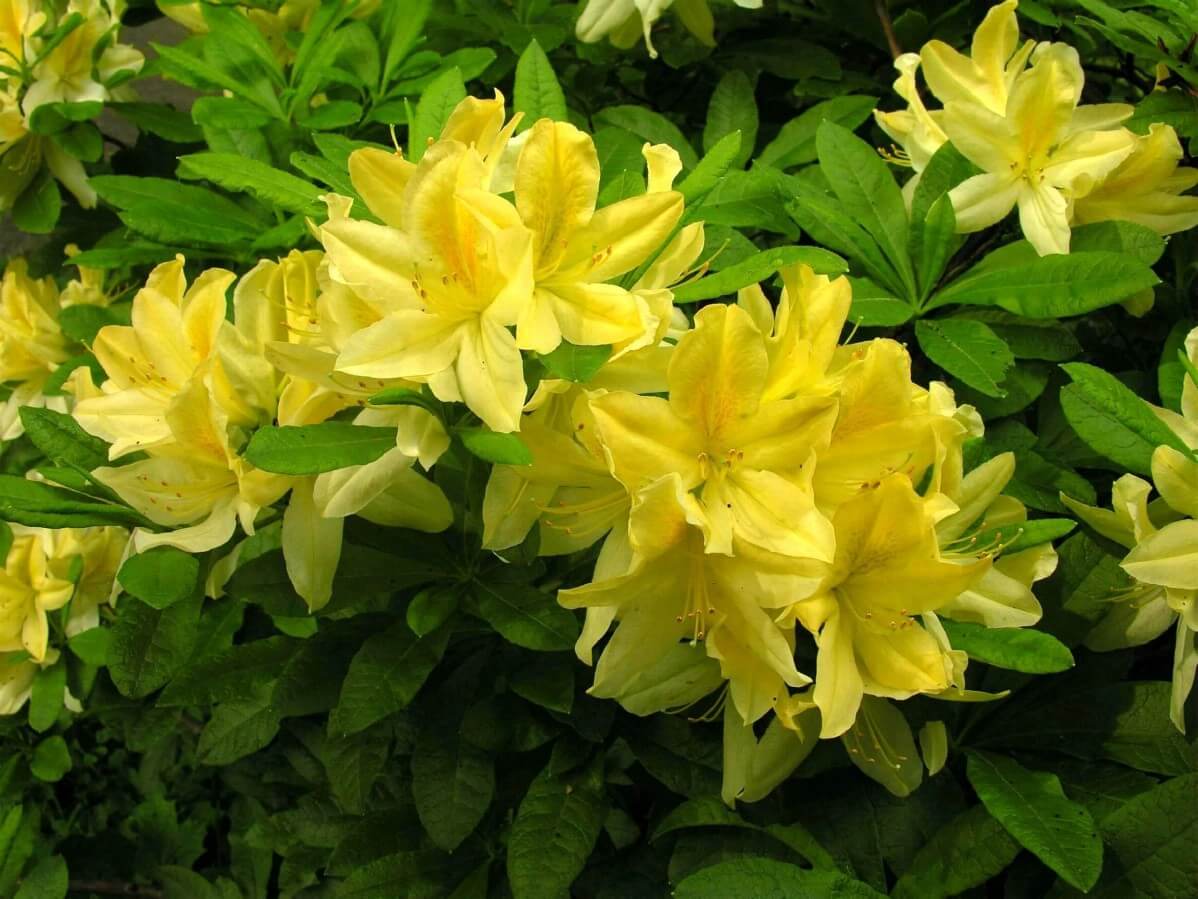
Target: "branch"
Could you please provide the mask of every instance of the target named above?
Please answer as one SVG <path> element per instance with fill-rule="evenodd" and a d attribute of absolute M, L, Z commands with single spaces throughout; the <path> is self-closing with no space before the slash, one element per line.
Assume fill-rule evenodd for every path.
<path fill-rule="evenodd" d="M 903 52 L 896 36 L 888 7 L 888 0 L 875 0 L 875 9 L 893 59 L 897 59 Z"/>

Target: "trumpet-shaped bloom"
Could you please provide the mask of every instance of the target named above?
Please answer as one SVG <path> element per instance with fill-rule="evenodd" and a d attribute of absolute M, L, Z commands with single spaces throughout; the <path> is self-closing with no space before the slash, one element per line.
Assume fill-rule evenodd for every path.
<path fill-rule="evenodd" d="M 1174 128 L 1163 124 L 1152 124 L 1147 135 L 1136 137 L 1133 152 L 1091 190 L 1077 200 L 1074 206 L 1074 221 L 1079 224 L 1113 219 L 1133 221 L 1165 235 L 1182 231 L 1198 226 L 1198 196 L 1182 196 L 1198 183 L 1198 169 L 1179 166 L 1182 150 Z"/>
<path fill-rule="evenodd" d="M 268 364 L 225 317 L 225 294 L 235 275 L 217 268 L 203 273 L 190 287 L 185 282 L 182 256 L 156 267 L 134 299 L 131 326 L 107 326 L 98 333 L 92 348 L 109 378 L 102 386 L 103 395 L 80 401 L 74 413 L 83 428 L 111 443 L 110 458 L 116 459 L 127 453 L 184 441 L 172 426 L 171 415 L 182 414 L 183 394 L 196 395 L 192 389 L 199 383 L 206 398 L 219 407 L 229 427 L 246 429 L 271 419 L 275 403 L 273 372 Z"/>
<path fill-rule="evenodd" d="M 799 687 L 811 681 L 794 667 L 792 629 L 780 626 L 771 614 L 811 590 L 818 582 L 819 563 L 786 558 L 744 547 L 734 556 L 707 553 L 703 544 L 704 515 L 676 473 L 647 484 L 634 498 L 629 537 L 634 556 L 628 573 L 558 593 L 560 603 L 569 608 L 608 607 L 618 624 L 597 665 L 592 694 L 624 701 L 658 685 L 662 667 L 701 668 L 704 659 L 696 650 L 701 641 L 706 655 L 718 661 L 737 712 L 749 724 L 767 713 L 788 686 Z M 694 701 L 693 683 L 709 683 L 700 672 L 693 678 L 677 678 L 678 692 L 656 690 L 654 707 L 636 703 L 637 713 L 644 714 Z M 591 636 L 592 643 L 602 635 L 601 630 Z"/>
<path fill-rule="evenodd" d="M 466 145 L 448 140 L 432 146 L 403 187 L 402 222 L 405 230 L 343 218 L 332 218 L 320 231 L 336 278 L 368 298 L 395 296 L 406 306 L 349 338 L 337 360 L 338 371 L 370 378 L 407 378 L 428 383 L 435 395 L 444 401 L 462 401 L 495 431 L 516 431 L 526 392 L 521 355 L 509 329 L 533 292 L 531 237 L 512 204 L 482 188 L 487 175 L 484 158 Z"/>
<path fill-rule="evenodd" d="M 931 505 L 915 492 L 909 479 L 899 473 L 863 490 L 838 508 L 833 519 L 836 535 L 836 557 L 816 593 L 791 608 L 795 617 L 817 637 L 818 651 L 814 700 L 822 712 L 822 737 L 838 736 L 852 726 L 864 694 L 904 699 L 916 693 L 939 693 L 954 684 L 954 669 L 962 663 L 928 628 L 927 613 L 933 613 L 976 583 L 989 567 L 989 559 L 964 561 L 945 559 L 938 548 Z M 915 616 L 925 616 L 925 627 L 920 626 Z"/>
<path fill-rule="evenodd" d="M 627 198 L 596 211 L 600 173 L 597 152 L 591 137 L 569 124 L 544 119 L 534 125 L 520 150 L 515 173 L 515 204 L 525 225 L 532 231 L 535 287 L 532 301 L 521 313 L 516 336 L 522 348 L 549 353 L 563 340 L 580 345 L 615 344 L 641 338 L 655 325 L 645 300 L 635 292 L 607 282 L 637 267 L 659 248 L 672 231 L 683 211 L 682 196 L 668 187 L 682 165 L 672 148 L 645 146 L 650 188 L 643 196 Z"/>
<path fill-rule="evenodd" d="M 942 111 L 929 111 L 923 101 L 916 82 L 916 75 L 921 63 L 920 54 L 906 53 L 896 58 L 894 65 L 900 75 L 893 83 L 894 91 L 908 103 L 907 109 L 887 112 L 875 109 L 874 117 L 879 127 L 901 147 L 903 152 L 891 161 L 908 163 L 916 173 L 921 173 L 933 155 L 948 139 L 939 122 Z"/>
<path fill-rule="evenodd" d="M 763 401 L 770 366 L 764 338 L 748 313 L 736 306 L 712 305 L 696 315 L 696 327 L 680 341 L 669 364 L 669 400 L 615 391 L 592 399 L 592 406 L 613 474 L 632 494 L 668 474 L 678 474 L 687 491 L 698 490 L 698 503 L 708 530 L 707 551 L 730 554 L 734 537 L 774 553 L 830 560 L 833 540 L 828 521 L 816 510 L 811 489 L 812 462 L 816 449 L 826 443 L 835 414 L 834 401 L 819 397 Z"/>
<path fill-rule="evenodd" d="M 958 232 L 972 232 L 995 224 L 1018 205 L 1021 227 L 1026 237 L 1041 255 L 1068 252 L 1070 235 L 1070 200 L 1113 171 L 1135 149 L 1134 135 L 1123 129 L 1107 130 L 1131 113 L 1131 107 L 1117 105 L 1078 107 L 1084 77 L 1075 49 L 1063 44 L 1043 44 L 1034 51 L 1032 67 L 1015 81 L 1002 113 L 966 100 L 952 100 L 946 104 L 942 121 L 945 131 L 959 151 L 984 171 L 954 188 L 950 194 L 955 211 Z"/>
<path fill-rule="evenodd" d="M 651 41 L 651 29 L 667 10 L 672 8 L 685 28 L 703 44 L 714 46 L 714 22 L 707 0 L 589 0 L 576 24 L 576 35 L 582 41 L 592 43 L 608 37 L 615 46 L 624 49 L 631 47 L 643 36 L 650 57 L 656 58 L 657 52 Z M 762 0 L 734 0 L 739 7 L 756 10 L 762 6 Z"/>
<path fill-rule="evenodd" d="M 1016 14 L 1017 0 L 1007 0 L 990 8 L 973 36 L 970 56 L 965 56 L 941 41 L 933 40 L 924 45 L 919 54 L 925 76 L 932 91 L 943 103 L 964 102 L 979 105 L 999 115 L 1004 114 L 1013 85 L 1026 66 L 1036 42 L 1030 40 L 1020 46 Z"/>

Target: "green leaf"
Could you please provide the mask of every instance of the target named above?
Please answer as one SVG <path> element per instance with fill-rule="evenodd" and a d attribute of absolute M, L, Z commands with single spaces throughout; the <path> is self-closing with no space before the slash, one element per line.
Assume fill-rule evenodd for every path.
<path fill-rule="evenodd" d="M 795 118 L 783 124 L 777 135 L 762 151 L 756 160 L 757 164 L 770 165 L 783 170 L 815 161 L 817 157 L 816 136 L 819 125 L 826 120 L 832 121 L 850 130 L 854 130 L 868 119 L 877 103 L 878 98 L 870 96 L 843 95 L 816 104 Z"/>
<path fill-rule="evenodd" d="M 349 738 L 329 741 L 326 745 L 322 757 L 331 792 L 338 804 L 348 815 L 363 815 L 366 811 L 374 784 L 387 762 L 389 745 L 391 741 L 390 730 L 386 725 Z"/>
<path fill-rule="evenodd" d="M 222 245 L 252 241 L 264 228 L 263 222 L 229 199 L 204 188 L 167 179 L 111 175 L 93 177 L 90 182 L 101 198 L 121 210 L 121 219 L 127 226 L 156 240 L 190 246 L 195 243 Z"/>
<path fill-rule="evenodd" d="M 972 536 L 972 545 L 979 548 L 988 547 L 998 547 L 1003 554 L 1009 555 L 1031 547 L 1054 541 L 1069 534 L 1076 526 L 1076 522 L 1070 519 L 1056 518 L 1043 518 L 1008 523 L 980 531 Z"/>
<path fill-rule="evenodd" d="M 343 736 L 354 734 L 407 707 L 415 697 L 443 655 L 449 638 L 449 628 L 419 638 L 404 621 L 397 621 L 384 631 L 367 639 L 353 659 L 341 687 L 339 702 L 329 717 L 329 733 Z"/>
<path fill-rule="evenodd" d="M 1005 343 L 984 323 L 967 319 L 946 318 L 935 320 L 921 320 L 916 323 L 915 330 L 920 346 L 930 360 L 968 385 L 989 396 L 1004 397 L 1005 391 L 999 386 L 1015 360 Z"/>
<path fill-rule="evenodd" d="M 860 278 L 849 276 L 852 289 L 852 300 L 847 320 L 860 326 L 871 327 L 895 327 L 909 321 L 916 313 L 915 308 L 905 301 L 896 297 L 888 290 L 866 278 Z"/>
<path fill-rule="evenodd" d="M 202 132 L 193 122 L 188 114 L 162 103 L 136 102 L 107 103 L 107 107 L 114 110 L 127 118 L 141 130 L 176 143 L 197 143 L 203 139 Z"/>
<path fill-rule="evenodd" d="M 687 800 L 677 806 L 658 822 L 651 834 L 650 841 L 654 842 L 666 835 L 678 830 L 699 827 L 735 827 L 756 830 L 757 826 L 746 821 L 716 797 L 701 797 Z"/>
<path fill-rule="evenodd" d="M 57 223 L 61 209 L 61 197 L 57 183 L 48 169 L 44 169 L 32 182 L 17 199 L 11 210 L 13 222 L 22 230 L 30 233 L 41 234 L 49 233 Z"/>
<path fill-rule="evenodd" d="M 204 152 L 179 157 L 178 175 L 183 179 L 206 179 L 228 190 L 249 193 L 268 205 L 298 214 L 316 217 L 323 216 L 324 206 L 317 198 L 323 191 L 317 186 L 296 176 L 252 159 L 226 153 Z"/>
<path fill-rule="evenodd" d="M 884 256 L 878 243 L 830 197 L 816 190 L 805 189 L 786 206 L 788 213 L 811 238 L 858 262 L 871 279 L 902 302 L 906 302 L 901 295 L 905 292 L 895 269 Z"/>
<path fill-rule="evenodd" d="M 1087 891 L 1096 883 L 1102 868 L 1102 843 L 1089 811 L 1066 797 L 1057 776 L 1027 769 L 1011 758 L 991 753 L 972 750 L 968 752 L 967 773 L 971 784 L 987 809 L 1017 841 L 1077 889 Z"/>
<path fill-rule="evenodd" d="M 708 154 L 724 137 L 736 132 L 741 132 L 739 148 L 731 167 L 742 168 L 751 156 L 756 143 L 759 119 L 753 81 L 740 69 L 731 69 L 722 76 L 713 93 L 709 103 L 702 139 L 703 151 Z"/>
<path fill-rule="evenodd" d="M 890 894 L 897 899 L 942 899 L 981 886 L 1004 870 L 1015 858 L 1021 848 L 996 819 L 989 814 L 984 805 L 974 805 L 949 821 L 920 849 Z"/>
<path fill-rule="evenodd" d="M 740 131 L 733 131 L 722 138 L 710 148 L 690 173 L 676 188 L 682 195 L 686 206 L 696 206 L 701 204 L 707 197 L 727 176 L 740 152 L 742 137 Z M 615 132 L 623 135 L 628 132 Z"/>
<path fill-rule="evenodd" d="M 238 130 L 261 128 L 272 121 L 273 116 L 256 104 L 235 97 L 214 96 L 210 97 L 198 97 L 192 107 L 192 117 L 197 124 L 217 129 Z"/>
<path fill-rule="evenodd" d="M 973 745 L 1056 752 L 1082 759 L 1109 759 L 1139 770 L 1166 775 L 1179 775 L 1198 769 L 1198 759 L 1194 749 L 1169 721 L 1170 683 L 1161 681 L 1139 681 L 1082 689 L 1069 688 L 1062 695 L 1042 697 L 1035 703 L 1006 705 L 988 719 L 973 741 Z"/>
<path fill-rule="evenodd" d="M 101 329 L 109 325 L 128 325 L 130 321 L 130 306 L 102 307 L 84 304 L 63 308 L 59 313 L 59 324 L 65 336 L 78 342 L 91 344 Z"/>
<path fill-rule="evenodd" d="M 192 663 L 174 679 L 158 697 L 156 705 L 161 708 L 207 705 L 234 700 L 253 694 L 274 681 L 297 650 L 296 640 L 285 637 L 271 637 L 240 644 L 226 649 L 199 663 Z"/>
<path fill-rule="evenodd" d="M 435 139 L 440 133 L 451 112 L 466 95 L 461 70 L 455 67 L 446 71 L 432 82 L 422 94 L 409 124 L 409 158 L 417 163 L 423 155 L 430 139 Z"/>
<path fill-rule="evenodd" d="M 1074 659 L 1068 648 L 1053 636 L 1045 632 L 1021 628 L 989 628 L 979 624 L 942 619 L 942 623 L 954 649 L 963 650 L 973 659 L 1002 668 L 1034 674 L 1054 673 L 1070 669 L 1074 664 Z"/>
<path fill-rule="evenodd" d="M 373 462 L 395 447 L 396 429 L 358 426 L 347 422 L 330 421 L 312 425 L 268 427 L 258 429 L 251 438 L 243 454 L 247 460 L 264 471 L 293 475 L 310 475 Z"/>
<path fill-rule="evenodd" d="M 30 770 L 36 778 L 42 781 L 52 783 L 59 781 L 71 770 L 72 764 L 71 754 L 66 742 L 62 736 L 55 735 L 41 741 L 35 748 L 30 763 Z"/>
<path fill-rule="evenodd" d="M 569 780 L 553 776 L 546 767 L 533 781 L 520 804 L 509 836 L 507 856 L 507 871 L 514 899 L 556 899 L 567 894 L 570 886 L 586 864 L 600 833 L 607 806 L 603 790 L 601 760 L 588 767 L 576 778 Z"/>
<path fill-rule="evenodd" d="M 571 649 L 579 633 L 578 622 L 574 614 L 558 605 L 553 597 L 531 586 L 515 584 L 489 583 L 475 581 L 472 588 L 479 615 L 485 620 L 509 642 L 530 649 L 544 651 L 559 651 Z"/>
<path fill-rule="evenodd" d="M 1150 476 L 1152 454 L 1159 445 L 1169 446 L 1188 456 L 1190 451 L 1183 441 L 1155 415 L 1147 403 L 1111 374 L 1100 368 L 1082 363 L 1069 363 L 1062 366 L 1074 382 L 1061 389 L 1060 400 L 1066 419 L 1087 446 L 1129 471 Z"/>
<path fill-rule="evenodd" d="M 687 224 L 701 220 L 708 224 L 774 232 L 785 236 L 791 240 L 797 240 L 798 233 L 786 211 L 784 199 L 789 197 L 787 176 L 769 167 L 758 167 L 749 171 L 729 170 L 703 198 L 702 203 L 688 208 L 683 220 Z"/>
<path fill-rule="evenodd" d="M 762 251 L 751 257 L 715 273 L 683 285 L 674 290 L 675 303 L 689 303 L 732 295 L 739 289 L 767 279 L 784 267 L 797 264 L 807 264 L 817 272 L 827 274 L 837 274 L 848 270 L 845 261 L 834 254 L 820 248 L 791 246 Z"/>
<path fill-rule="evenodd" d="M 529 128 L 538 120 L 545 118 L 563 122 L 568 120 L 565 96 L 550 62 L 537 40 L 533 38 L 520 56 L 516 66 L 514 89 L 514 110 L 523 113 L 525 117 L 520 126 L 522 130 Z"/>
<path fill-rule="evenodd" d="M 435 846 L 451 853 L 473 832 L 491 804 L 495 787 L 495 768 L 491 757 L 465 740 L 453 715 L 434 714 L 426 722 L 417 739 L 411 762 L 413 800 L 422 824 Z"/>
<path fill-rule="evenodd" d="M 1016 359 L 1028 359 L 1061 362 L 1067 361 L 1081 352 L 1081 346 L 1071 329 L 1063 324 L 1048 320 L 1031 320 L 1018 317 L 999 309 L 974 308 L 958 312 L 955 317 L 963 317 L 985 322 L 993 332 L 1006 342 Z"/>
<path fill-rule="evenodd" d="M 150 524 L 141 515 L 128 507 L 94 500 L 81 500 L 78 493 L 10 475 L 0 475 L 0 519 L 33 527 L 84 527 L 113 524 L 129 527 Z"/>
<path fill-rule="evenodd" d="M 563 341 L 556 349 L 547 354 L 540 356 L 540 360 L 550 374 L 558 378 L 578 383 L 586 383 L 597 374 L 612 354 L 611 345 L 589 346 L 579 346 Z"/>
<path fill-rule="evenodd" d="M 928 297 L 942 276 L 959 240 L 956 234 L 955 214 L 951 202 L 946 195 L 934 202 L 925 219 L 912 220 L 911 236 L 911 254 L 914 260 L 918 277 L 920 301 Z"/>
<path fill-rule="evenodd" d="M 459 592 L 456 586 L 448 587 L 443 586 L 425 588 L 417 593 L 408 605 L 405 614 L 406 623 L 418 637 L 423 637 L 437 630 L 449 619 L 458 608 L 459 600 Z"/>
<path fill-rule="evenodd" d="M 298 117 L 298 123 L 303 127 L 317 131 L 344 128 L 355 125 L 362 119 L 363 109 L 360 104 L 346 100 L 337 100 L 324 103 L 309 110 L 302 115 Z"/>
<path fill-rule="evenodd" d="M 103 139 L 99 130 L 90 123 L 80 123 L 54 135 L 50 139 L 60 147 L 68 155 L 83 162 L 93 163 L 99 161 L 103 153 Z"/>
<path fill-rule="evenodd" d="M 106 666 L 113 631 L 105 627 L 95 627 L 72 636 L 68 640 L 68 647 L 79 659 L 93 666 Z"/>
<path fill-rule="evenodd" d="M 968 305 L 996 305 L 1013 313 L 1036 319 L 1052 319 L 1083 314 L 1121 301 L 1160 282 L 1149 266 L 1132 256 L 1120 253 L 1082 251 L 1063 255 L 1049 255 L 1001 267 L 986 267 L 985 261 L 935 294 L 927 307 L 934 308 L 952 303 Z"/>
<path fill-rule="evenodd" d="M 38 448 L 55 464 L 76 467 L 84 471 L 90 471 L 108 463 L 108 443 L 85 432 L 70 415 L 45 408 L 23 407 L 18 411 L 26 433 Z"/>
<path fill-rule="evenodd" d="M 533 461 L 532 453 L 516 433 L 497 433 L 484 427 L 470 427 L 468 428 L 457 428 L 453 431 L 461 440 L 463 445 L 471 454 L 482 460 L 496 464 L 513 465 L 531 465 Z"/>
<path fill-rule="evenodd" d="M 933 205 L 951 190 L 978 171 L 949 141 L 936 151 L 921 174 L 912 198 L 910 217 L 913 229 L 918 229 L 920 225 L 927 217 Z"/>
<path fill-rule="evenodd" d="M 887 166 L 872 148 L 845 128 L 830 121 L 824 121 L 817 130 L 817 144 L 820 166 L 847 213 L 862 225 L 876 241 L 894 268 L 908 297 L 916 293 L 914 274 L 908 250 L 909 228 L 906 207 L 899 189 Z"/>
<path fill-rule="evenodd" d="M 96 118 L 102 111 L 105 105 L 98 101 L 86 101 L 84 102 L 59 102 L 42 104 L 35 108 L 29 118 L 29 129 L 38 134 L 51 135 L 66 129 L 73 123 L 83 122 Z"/>
<path fill-rule="evenodd" d="M 216 709 L 201 733 L 196 750 L 198 762 L 207 765 L 226 765 L 266 747 L 278 732 L 280 725 L 280 713 L 272 698 L 272 691 L 269 685 L 246 697 L 222 703 Z"/>
<path fill-rule="evenodd" d="M 566 716 L 571 713 L 574 701 L 574 660 L 571 654 L 538 656 L 533 663 L 515 672 L 511 680 L 511 691 L 528 701 Z"/>
<path fill-rule="evenodd" d="M 57 720 L 63 708 L 67 672 L 65 664 L 60 663 L 39 670 L 34 678 L 30 700 L 28 718 L 30 728 L 36 732 L 41 733 L 52 727 Z"/>
<path fill-rule="evenodd" d="M 397 69 L 423 35 L 424 27 L 432 5 L 432 0 L 409 0 L 402 4 L 387 4 L 382 7 L 380 45 L 386 47 L 381 75 L 383 88 L 389 85 Z"/>
<path fill-rule="evenodd" d="M 1198 879 L 1198 855 L 1193 851 L 1198 835 L 1198 804 L 1193 800 L 1198 793 L 1198 774 L 1189 774 L 1166 782 L 1129 800 L 1120 808 L 1101 820 L 1100 825 L 1108 851 L 1102 878 L 1091 895 L 1100 899 L 1190 899 Z"/>
<path fill-rule="evenodd" d="M 129 557 L 117 572 L 117 580 L 126 591 L 154 609 L 165 609 L 191 595 L 196 587 L 200 572 L 200 563 L 197 557 L 174 547 L 160 546 Z"/>
<path fill-rule="evenodd" d="M 67 863 L 61 855 L 53 855 L 43 859 L 25 875 L 13 899 L 66 899 L 69 883 L 69 875 Z"/>
<path fill-rule="evenodd" d="M 602 124 L 618 127 L 635 135 L 643 141 L 668 144 L 678 152 L 685 168 L 690 169 L 697 164 L 698 158 L 692 146 L 683 133 L 674 123 L 662 115 L 642 106 L 628 105 L 608 106 L 596 114 L 593 119 L 597 127 Z"/>
<path fill-rule="evenodd" d="M 474 862 L 473 856 L 464 850 L 452 856 L 436 850 L 426 849 L 389 854 L 357 868 L 332 892 L 335 899 L 427 899 L 449 895 L 453 885 Z"/>
<path fill-rule="evenodd" d="M 672 894 L 675 899 L 725 899 L 742 896 L 757 899 L 794 899 L 798 897 L 836 897 L 840 899 L 880 899 L 884 894 L 842 872 L 825 870 L 807 870 L 797 865 L 768 858 L 742 857 L 720 862 L 701 869 L 684 878 Z"/>
<path fill-rule="evenodd" d="M 119 614 L 113 627 L 108 656 L 109 672 L 115 685 L 122 695 L 134 699 L 142 698 L 157 690 L 175 675 L 188 659 L 195 640 L 201 597 L 173 604 L 165 610 L 158 610 L 134 598 L 126 598 L 119 606 Z"/>

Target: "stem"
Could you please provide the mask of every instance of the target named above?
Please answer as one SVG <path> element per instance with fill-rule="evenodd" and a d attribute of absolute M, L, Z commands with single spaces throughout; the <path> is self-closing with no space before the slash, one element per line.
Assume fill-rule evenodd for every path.
<path fill-rule="evenodd" d="M 896 36 L 888 7 L 888 0 L 875 0 L 875 9 L 893 59 L 897 59 L 903 52 Z"/>

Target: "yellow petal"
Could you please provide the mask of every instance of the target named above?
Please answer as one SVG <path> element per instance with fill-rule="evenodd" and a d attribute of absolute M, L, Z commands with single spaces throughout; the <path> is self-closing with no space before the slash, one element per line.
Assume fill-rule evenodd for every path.
<path fill-rule="evenodd" d="M 857 663 L 854 647 L 853 625 L 843 612 L 836 608 L 824 624 L 817 637 L 818 650 L 816 676 L 813 698 L 821 713 L 821 738 L 825 739 L 841 735 L 853 725 L 864 693 L 864 684 Z"/>
<path fill-rule="evenodd" d="M 297 593 L 305 600 L 310 611 L 316 611 L 328 603 L 341 552 L 343 519 L 323 517 L 313 502 L 313 478 L 302 478 L 295 483 L 283 519 L 282 532 L 282 547 L 288 576 Z"/>
<path fill-rule="evenodd" d="M 626 393 L 611 393 L 593 398 L 591 404 L 604 444 L 608 451 L 613 475 L 631 491 L 638 491 L 648 483 L 670 473 L 678 473 L 688 489 L 702 481 L 699 458 L 705 447 L 702 435 L 688 423 L 678 418 L 665 400 Z"/>
<path fill-rule="evenodd" d="M 337 370 L 350 374 L 382 379 L 424 377 L 443 370 L 452 365 L 461 347 L 463 326 L 459 322 L 415 310 L 400 310 L 359 332 L 349 339 L 337 360 Z"/>
<path fill-rule="evenodd" d="M 1182 589 L 1198 589 L 1198 520 L 1186 519 L 1168 525 L 1139 542 L 1120 565 L 1127 573 L 1141 582 Z"/>
<path fill-rule="evenodd" d="M 504 326 L 485 315 L 474 325 L 462 329 L 461 347 L 455 369 L 464 402 L 492 431 L 509 432 L 519 430 L 521 414 L 527 391 L 523 373 L 523 360 L 514 338 Z"/>
<path fill-rule="evenodd" d="M 349 173 L 354 188 L 374 215 L 393 228 L 402 229 L 404 225 L 404 190 L 416 166 L 396 152 L 389 152 L 380 148 L 363 147 L 350 154 L 348 163 Z"/>
<path fill-rule="evenodd" d="M 1164 500 L 1176 511 L 1192 518 L 1198 518 L 1198 462 L 1188 458 L 1177 450 L 1167 446 L 1160 446 L 1154 451 L 1151 462 L 1153 481 Z"/>
<path fill-rule="evenodd" d="M 574 231 L 588 222 L 595 209 L 599 183 L 599 166 L 597 153 L 591 137 L 568 123 L 542 119 L 533 126 L 519 157 L 515 177 L 515 193 L 516 207 L 524 223 L 535 235 L 535 264 L 538 274 L 551 272 L 565 250 Z"/>

